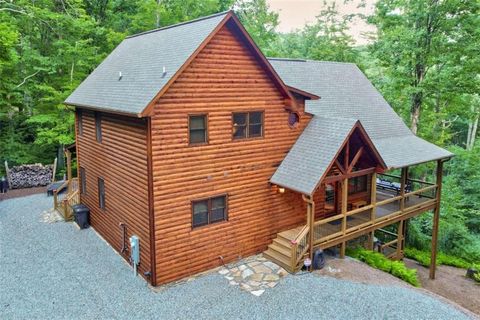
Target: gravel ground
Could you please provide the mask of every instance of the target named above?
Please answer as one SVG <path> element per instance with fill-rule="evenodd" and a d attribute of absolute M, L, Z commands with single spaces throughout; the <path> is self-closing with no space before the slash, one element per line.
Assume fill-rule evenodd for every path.
<path fill-rule="evenodd" d="M 275 287 L 260 297 L 256 297 L 233 286 L 219 274 L 213 273 L 179 285 L 170 287 L 157 293 L 152 292 L 141 278 L 134 278 L 128 265 L 91 229 L 81 231 L 69 223 L 41 223 L 42 212 L 50 208 L 53 199 L 41 194 L 0 202 L 0 318 L 5 319 L 181 319 L 187 318 L 204 319 L 230 318 L 241 319 L 303 319 L 307 318 L 322 319 L 470 319 L 466 315 L 449 305 L 405 287 L 369 285 L 310 274 L 286 277 Z"/>

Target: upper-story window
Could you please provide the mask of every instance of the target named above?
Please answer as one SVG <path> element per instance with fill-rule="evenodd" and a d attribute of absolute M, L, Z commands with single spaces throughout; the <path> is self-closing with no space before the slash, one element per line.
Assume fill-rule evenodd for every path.
<path fill-rule="evenodd" d="M 98 142 L 102 142 L 102 130 L 101 121 L 102 123 L 101 114 L 99 113 L 95 113 L 95 123 L 96 137 L 96 141 Z"/>
<path fill-rule="evenodd" d="M 239 139 L 254 138 L 263 136 L 264 121 L 264 117 L 263 112 L 259 111 L 253 112 L 247 112 L 233 113 L 233 139 L 237 140 Z"/>
<path fill-rule="evenodd" d="M 83 135 L 83 123 L 82 110 L 80 109 L 78 109 L 77 113 L 78 129 L 78 133 L 80 136 Z"/>
<path fill-rule="evenodd" d="M 204 144 L 208 142 L 207 116 L 208 115 L 189 115 L 189 144 Z"/>

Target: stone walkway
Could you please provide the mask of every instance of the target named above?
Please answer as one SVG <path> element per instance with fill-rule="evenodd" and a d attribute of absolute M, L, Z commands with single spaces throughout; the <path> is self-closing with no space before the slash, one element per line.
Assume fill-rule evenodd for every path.
<path fill-rule="evenodd" d="M 272 288 L 276 286 L 282 278 L 288 274 L 285 270 L 276 264 L 259 255 L 255 255 L 244 259 L 236 263 L 230 264 L 222 268 L 220 268 L 218 272 L 226 278 L 231 286 L 238 286 L 243 290 L 251 293 L 256 296 L 262 295 L 266 289 Z"/>

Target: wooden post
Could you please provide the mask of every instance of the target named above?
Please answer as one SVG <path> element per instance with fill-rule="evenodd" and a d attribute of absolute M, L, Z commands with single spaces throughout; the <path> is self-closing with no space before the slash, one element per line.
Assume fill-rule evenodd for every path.
<path fill-rule="evenodd" d="M 371 200 L 370 202 L 372 206 L 370 219 L 372 224 L 376 217 L 376 184 L 377 174 L 375 171 L 371 176 Z"/>
<path fill-rule="evenodd" d="M 397 260 L 401 260 L 403 257 L 403 252 L 402 248 L 403 238 L 404 220 L 400 220 L 402 221 L 399 221 L 397 231 L 397 244 L 396 255 L 395 259 Z"/>
<path fill-rule="evenodd" d="M 315 207 L 313 199 L 313 196 L 310 196 L 308 205 L 310 209 L 309 216 L 309 257 L 311 262 L 312 260 L 312 264 L 310 267 L 310 271 L 313 271 L 313 257 L 314 237 L 314 231 L 315 211 Z"/>
<path fill-rule="evenodd" d="M 12 187 L 11 182 L 9 169 L 8 164 L 8 163 L 5 159 L 5 164 L 6 176 L 9 187 L 10 188 Z"/>
<path fill-rule="evenodd" d="M 347 227 L 347 217 L 346 215 L 348 207 L 348 178 L 344 178 L 342 182 L 342 186 L 341 197 L 342 197 L 341 204 L 341 212 L 343 216 L 342 221 L 342 234 L 345 235 Z M 340 257 L 343 258 L 345 257 L 346 244 L 345 240 L 341 245 Z"/>
<path fill-rule="evenodd" d="M 368 237 L 367 250 L 373 250 L 374 248 L 374 231 L 372 231 L 368 233 Z"/>
<path fill-rule="evenodd" d="M 72 185 L 72 179 L 71 160 L 71 152 L 68 150 L 66 150 L 66 154 L 67 168 L 67 179 L 68 183 L 67 194 L 69 194 L 71 193 Z"/>
<path fill-rule="evenodd" d="M 52 172 L 52 183 L 55 182 L 56 171 L 58 159 L 57 156 L 54 160 Z"/>
<path fill-rule="evenodd" d="M 431 257 L 430 272 L 429 274 L 431 280 L 435 279 L 436 265 L 437 248 L 438 236 L 439 220 L 440 216 L 441 194 L 442 181 L 443 169 L 443 164 L 442 160 L 438 160 L 437 162 L 436 183 L 437 187 L 436 192 L 436 205 L 434 209 L 433 223 L 432 230 L 432 236 Z"/>
<path fill-rule="evenodd" d="M 408 167 L 403 167 L 401 173 L 401 181 L 400 194 L 402 197 L 400 201 L 400 211 L 404 211 L 405 207 L 405 189 L 407 181 L 408 169 Z"/>

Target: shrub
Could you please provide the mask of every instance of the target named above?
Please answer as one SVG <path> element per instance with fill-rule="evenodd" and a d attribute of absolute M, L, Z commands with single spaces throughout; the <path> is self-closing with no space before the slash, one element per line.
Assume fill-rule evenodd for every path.
<path fill-rule="evenodd" d="M 480 263 L 478 264 L 474 264 L 470 267 L 475 270 L 476 270 L 476 273 L 473 274 L 473 278 L 476 282 L 480 282 Z"/>
<path fill-rule="evenodd" d="M 417 277 L 417 270 L 407 268 L 403 262 L 399 261 L 392 261 L 384 256 L 383 254 L 361 248 L 349 248 L 346 253 L 350 256 L 368 264 L 369 265 L 375 268 L 391 274 L 396 277 L 401 279 L 407 282 L 416 287 L 421 286 Z"/>
<path fill-rule="evenodd" d="M 445 254 L 445 253 L 440 252 L 437 254 L 437 258 L 436 265 L 446 265 L 465 269 L 467 268 L 472 264 L 467 261 L 461 258 Z M 431 263 L 430 252 L 426 251 L 419 250 L 414 248 L 405 248 L 404 252 L 406 257 L 416 260 L 420 264 L 425 267 L 429 267 Z"/>

